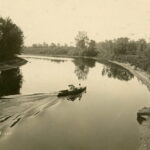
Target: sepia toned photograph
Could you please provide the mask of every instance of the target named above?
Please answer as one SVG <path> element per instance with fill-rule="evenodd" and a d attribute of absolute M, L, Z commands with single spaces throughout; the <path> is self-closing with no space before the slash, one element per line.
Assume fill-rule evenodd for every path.
<path fill-rule="evenodd" d="M 0 0 L 0 150 L 150 150 L 150 0 Z"/>

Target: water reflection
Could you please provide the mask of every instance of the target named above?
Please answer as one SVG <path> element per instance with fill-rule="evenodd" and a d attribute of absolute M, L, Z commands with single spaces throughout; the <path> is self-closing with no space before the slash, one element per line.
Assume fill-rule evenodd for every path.
<path fill-rule="evenodd" d="M 88 87 L 88 92 L 86 96 L 82 95 L 78 97 L 69 97 L 68 100 L 59 98 L 55 95 L 44 94 L 45 92 L 57 91 L 62 89 L 72 81 L 74 84 L 79 83 L 74 72 L 75 67 L 73 63 L 69 61 L 64 63 L 58 64 L 50 62 L 51 61 L 28 59 L 32 62 L 27 64 L 23 67 L 21 67 L 21 71 L 26 82 L 24 82 L 21 90 L 22 94 L 39 92 L 43 94 L 35 95 L 19 95 L 19 97 L 11 96 L 7 99 L 1 99 L 0 110 L 0 132 L 5 136 L 9 131 L 13 134 L 10 137 L 0 140 L 0 149 L 5 150 L 26 150 L 24 149 L 33 150 L 41 150 L 44 143 L 44 150 L 55 149 L 60 149 L 64 150 L 69 149 L 99 149 L 106 150 L 104 149 L 119 150 L 132 150 L 136 149 L 139 143 L 138 138 L 139 140 L 138 128 L 144 128 L 144 125 L 147 123 L 145 134 L 150 132 L 148 126 L 148 121 L 140 119 L 141 125 L 138 124 L 134 115 L 137 108 L 148 104 L 150 95 L 146 89 L 136 80 L 131 80 L 128 85 L 123 82 L 118 82 L 118 80 L 103 80 L 101 73 L 103 65 L 94 62 L 89 64 L 89 59 L 88 64 L 84 64 L 84 60 L 74 60 L 79 70 L 81 65 L 89 67 L 88 81 L 82 82 Z M 117 89 L 121 87 L 120 92 L 111 90 L 115 87 Z M 108 78 L 106 73 L 105 79 Z M 96 68 L 92 68 L 94 64 Z M 111 84 L 106 85 L 110 81 Z M 143 138 L 143 142 L 145 138 L 146 134 Z M 33 117 L 35 119 L 28 119 Z"/>
<path fill-rule="evenodd" d="M 21 121 L 26 119 L 27 118 L 33 118 L 37 117 L 40 113 L 54 105 L 59 103 L 59 99 L 56 96 L 56 95 L 48 93 L 34 93 L 36 94 L 26 95 L 17 95 L 5 96 L 5 98 L 1 98 L 0 103 L 0 138 L 4 137 L 2 136 L 7 136 L 8 131 L 9 132 L 13 132 L 10 130 L 21 122 Z"/>
<path fill-rule="evenodd" d="M 128 81 L 132 79 L 135 76 L 126 69 L 122 67 L 111 63 L 106 62 L 105 61 L 104 66 L 102 70 L 102 76 L 106 76 L 106 75 L 110 78 L 114 78 L 116 79 Z M 83 58 L 77 58 L 73 60 L 73 62 L 75 65 L 75 71 L 74 71 L 77 76 L 79 80 L 86 80 L 87 78 L 88 72 L 89 74 L 89 69 L 95 67 L 95 60 L 91 59 Z"/>
<path fill-rule="evenodd" d="M 19 94 L 20 93 L 20 89 L 22 85 L 22 75 L 19 68 L 15 68 L 15 69 L 8 70 L 6 71 L 2 71 L 0 75 L 0 97 L 4 96 L 9 95 Z"/>
<path fill-rule="evenodd" d="M 150 109 L 149 107 L 146 107 L 142 108 L 142 109 L 138 111 L 137 116 L 137 121 L 140 125 L 139 131 L 140 133 L 140 145 L 139 150 L 144 150 L 142 149 L 147 150 L 149 150 L 150 148 Z"/>
<path fill-rule="evenodd" d="M 81 100 L 82 96 L 82 92 L 81 94 L 75 95 L 73 95 L 67 96 L 67 100 L 71 101 L 80 100 Z"/>
<path fill-rule="evenodd" d="M 43 60 L 59 63 L 57 64 L 62 63 L 68 61 L 64 59 L 54 58 L 43 56 L 44 57 L 38 56 L 25 56 L 22 58 L 26 58 L 29 59 L 27 58 L 32 59 Z"/>
<path fill-rule="evenodd" d="M 104 66 L 102 72 L 102 76 L 106 76 L 106 75 L 110 78 L 115 78 L 116 79 L 123 80 L 127 81 L 132 79 L 134 76 L 133 74 L 128 71 L 128 70 L 124 68 L 114 64 L 109 64 L 111 65 L 108 64 Z"/>
<path fill-rule="evenodd" d="M 58 64 L 63 63 L 68 60 L 64 60 L 54 59 L 50 59 L 51 62 L 54 62 Z"/>
<path fill-rule="evenodd" d="M 89 68 L 91 68 L 95 67 L 95 60 L 84 58 L 77 58 L 73 60 L 73 62 L 75 65 L 75 71 L 74 71 L 77 76 L 79 80 L 83 80 L 87 79 L 87 76 L 89 72 Z"/>

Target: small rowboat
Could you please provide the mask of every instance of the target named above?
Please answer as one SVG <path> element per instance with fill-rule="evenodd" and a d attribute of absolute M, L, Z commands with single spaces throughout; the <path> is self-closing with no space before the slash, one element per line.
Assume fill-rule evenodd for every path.
<path fill-rule="evenodd" d="M 82 92 L 86 91 L 86 87 L 82 87 L 84 88 L 76 88 L 73 90 L 65 90 L 59 91 L 58 96 L 57 94 L 58 97 L 65 96 L 74 95 L 82 93 Z"/>

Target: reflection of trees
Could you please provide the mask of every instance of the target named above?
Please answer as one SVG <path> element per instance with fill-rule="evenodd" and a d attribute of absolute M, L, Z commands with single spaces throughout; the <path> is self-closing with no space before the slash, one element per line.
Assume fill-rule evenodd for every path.
<path fill-rule="evenodd" d="M 81 65 L 80 66 L 76 66 L 75 71 L 74 71 L 77 76 L 79 80 L 83 80 L 87 79 L 87 75 L 89 71 L 89 68 L 87 66 Z"/>
<path fill-rule="evenodd" d="M 126 81 L 131 80 L 134 76 L 134 75 L 124 68 L 117 65 L 111 64 L 110 65 L 106 65 L 103 67 L 102 74 L 104 77 L 106 75 L 110 78 L 116 78 L 120 80 L 125 80 Z"/>
<path fill-rule="evenodd" d="M 60 63 L 64 63 L 66 60 L 52 59 L 50 59 L 51 62 L 54 62 L 59 64 Z"/>
<path fill-rule="evenodd" d="M 78 59 L 74 59 L 74 61 L 73 61 L 75 65 L 76 66 L 75 71 L 74 71 L 77 76 L 79 80 L 83 80 L 87 79 L 87 76 L 89 72 L 89 68 L 95 67 L 95 60 L 84 58 L 76 58 Z"/>
<path fill-rule="evenodd" d="M 70 101 L 81 100 L 82 96 L 82 92 L 81 94 L 75 95 L 71 95 L 67 97 L 67 100 Z"/>
<path fill-rule="evenodd" d="M 18 94 L 20 93 L 20 89 L 22 84 L 22 76 L 20 72 L 20 69 L 19 68 L 15 68 L 15 69 L 8 70 L 6 71 L 2 71 L 0 75 L 0 97 L 3 96 L 9 95 Z"/>

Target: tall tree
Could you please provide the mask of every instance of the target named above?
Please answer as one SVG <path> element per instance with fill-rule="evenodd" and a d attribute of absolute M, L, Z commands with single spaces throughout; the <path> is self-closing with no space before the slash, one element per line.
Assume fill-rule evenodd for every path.
<path fill-rule="evenodd" d="M 79 31 L 76 37 L 75 37 L 77 52 L 78 50 L 78 55 L 83 55 L 84 53 L 85 50 L 86 52 L 87 48 L 87 47 L 89 39 L 86 32 L 82 31 Z"/>
<path fill-rule="evenodd" d="M 12 58 L 14 55 L 22 53 L 21 52 L 21 51 L 23 44 L 23 33 L 19 27 L 15 24 L 14 24 L 10 18 L 5 18 L 7 19 L 0 18 L 0 60 L 4 60 Z"/>
<path fill-rule="evenodd" d="M 136 42 L 137 44 L 137 54 L 140 56 L 145 53 L 142 53 L 145 51 L 147 46 L 147 41 L 146 43 L 145 39 L 140 39 Z"/>
<path fill-rule="evenodd" d="M 121 37 L 123 38 L 117 38 L 119 39 L 115 40 L 115 46 L 114 51 L 116 55 L 121 55 L 119 54 L 123 55 L 121 54 L 126 54 L 126 53 L 128 49 L 129 39 L 125 37 L 126 38 Z"/>
<path fill-rule="evenodd" d="M 90 40 L 87 50 L 86 55 L 89 56 L 96 56 L 97 54 L 96 42 L 94 40 Z"/>

